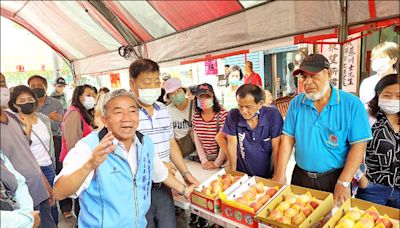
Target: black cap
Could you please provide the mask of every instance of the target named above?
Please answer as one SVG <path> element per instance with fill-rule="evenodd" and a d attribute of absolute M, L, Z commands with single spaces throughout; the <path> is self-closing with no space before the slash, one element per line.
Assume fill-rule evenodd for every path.
<path fill-rule="evenodd" d="M 197 96 L 195 97 L 205 94 L 209 94 L 207 95 L 213 96 L 214 93 L 213 88 L 210 84 L 206 83 L 204 83 L 199 85 L 198 85 L 195 96 Z"/>
<path fill-rule="evenodd" d="M 64 78 L 62 77 L 60 77 L 56 79 L 55 84 L 58 85 L 67 85 L 67 84 Z"/>
<path fill-rule="evenodd" d="M 304 58 L 305 59 L 301 62 L 300 67 L 293 72 L 293 76 L 295 76 L 303 72 L 305 72 L 309 74 L 315 74 L 319 72 L 324 69 L 329 69 L 330 65 L 329 62 L 323 55 L 319 54 L 311 54 Z"/>

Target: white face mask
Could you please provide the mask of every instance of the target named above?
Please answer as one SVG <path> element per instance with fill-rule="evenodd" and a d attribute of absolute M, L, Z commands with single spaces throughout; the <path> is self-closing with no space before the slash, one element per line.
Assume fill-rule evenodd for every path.
<path fill-rule="evenodd" d="M 391 67 L 393 67 L 390 63 L 391 59 L 388 57 L 383 57 L 385 58 L 381 58 L 373 59 L 371 65 L 371 69 L 376 72 L 377 72 L 378 75 L 382 75 L 388 71 Z"/>
<path fill-rule="evenodd" d="M 88 110 L 92 109 L 94 107 L 95 103 L 95 98 L 91 96 L 86 96 L 84 99 L 83 106 Z"/>
<path fill-rule="evenodd" d="M 1 107 L 7 107 L 8 103 L 10 99 L 10 94 L 9 89 L 4 87 L 5 88 L 0 88 L 1 93 L 0 98 L 1 103 Z"/>
<path fill-rule="evenodd" d="M 146 105 L 151 105 L 160 97 L 161 93 L 161 88 L 154 88 L 152 89 L 138 89 L 139 91 L 139 101 Z"/>
<path fill-rule="evenodd" d="M 383 99 L 379 99 L 378 105 L 382 111 L 386 113 L 387 114 L 394 114 L 400 112 L 400 100 Z"/>

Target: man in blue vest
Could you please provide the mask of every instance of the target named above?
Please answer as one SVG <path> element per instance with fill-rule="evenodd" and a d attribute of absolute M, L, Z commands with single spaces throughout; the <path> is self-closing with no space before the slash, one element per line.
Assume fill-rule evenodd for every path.
<path fill-rule="evenodd" d="M 162 182 L 188 198 L 195 185 L 187 187 L 172 176 L 166 167 L 159 159 L 154 150 L 154 144 L 150 138 L 136 131 L 139 120 L 138 105 L 133 95 L 122 88 L 106 95 L 103 105 L 103 113 L 102 120 L 105 127 L 99 132 L 93 132 L 78 142 L 65 158 L 62 170 L 56 179 L 54 193 L 58 200 L 68 197 L 79 197 L 81 210 L 78 220 L 79 227 L 146 227 L 147 220 L 145 216 L 151 204 L 151 194 L 152 182 Z"/>

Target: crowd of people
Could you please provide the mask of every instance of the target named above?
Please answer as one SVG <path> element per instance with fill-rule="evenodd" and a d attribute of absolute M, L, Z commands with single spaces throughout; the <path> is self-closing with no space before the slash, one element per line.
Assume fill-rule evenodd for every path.
<path fill-rule="evenodd" d="M 305 90 L 291 100 L 285 119 L 272 103 L 271 93 L 262 89 L 261 77 L 252 70 L 252 62 L 246 61 L 243 73 L 239 66 L 229 67 L 226 76 L 228 83 L 221 100 L 217 99 L 212 85 L 205 83 L 185 88 L 179 79 L 163 74 L 161 78 L 158 63 L 148 59 L 135 60 L 129 67 L 130 91 L 119 89 L 111 91 L 104 87 L 97 90 L 93 85 L 75 86 L 71 101 L 67 101 L 63 90 L 67 84 L 62 77 L 55 81 L 55 90 L 49 97 L 47 79 L 39 75 L 30 76 L 26 84 L 8 89 L 5 76 L 0 74 L 1 102 L 1 148 L 0 152 L 1 176 L 1 227 L 57 227 L 58 215 L 57 202 L 64 218 L 78 217 L 78 227 L 176 227 L 176 214 L 172 190 L 188 198 L 199 182 L 187 166 L 186 159 L 198 161 L 205 170 L 224 168 L 266 178 L 287 184 L 287 165 L 293 150 L 296 163 L 291 180 L 291 184 L 332 192 L 336 203 L 340 205 L 354 194 L 359 198 L 400 209 L 400 161 L 399 107 L 400 102 L 399 75 L 396 70 L 399 53 L 398 44 L 386 42 L 376 46 L 372 52 L 372 70 L 377 74 L 366 79 L 361 85 L 359 97 L 338 89 L 331 85 L 332 72 L 329 61 L 321 54 L 308 55 L 292 73 Z M 189 222 L 198 227 L 207 227 L 207 221 L 192 215 Z M 177 171 L 183 178 L 183 182 L 176 178 Z"/>

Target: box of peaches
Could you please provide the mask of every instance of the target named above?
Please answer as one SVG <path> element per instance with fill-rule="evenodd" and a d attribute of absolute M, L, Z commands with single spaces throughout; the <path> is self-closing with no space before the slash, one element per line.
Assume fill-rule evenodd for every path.
<path fill-rule="evenodd" d="M 333 197 L 331 193 L 316 190 L 292 185 L 288 186 L 282 191 L 264 208 L 257 214 L 256 219 L 260 221 L 262 224 L 275 227 L 299 227 L 301 228 L 317 226 L 320 222 L 332 209 L 334 204 Z"/>
<path fill-rule="evenodd" d="M 360 228 L 392 228 L 399 227 L 400 211 L 399 209 L 384 206 L 376 204 L 366 201 L 358 199 L 351 198 L 346 201 L 336 212 L 322 228 L 345 228 L 349 227 Z"/>
<path fill-rule="evenodd" d="M 222 215 L 227 218 L 244 225 L 248 227 L 258 227 L 258 222 L 254 220 L 254 218 L 258 211 L 270 202 L 278 193 L 284 186 L 276 182 L 262 178 L 253 176 L 255 177 L 252 177 L 230 195 L 221 195 L 222 203 Z"/>
<path fill-rule="evenodd" d="M 232 193 L 237 188 L 248 180 L 248 175 L 237 171 L 231 172 L 226 172 L 225 169 L 222 169 L 210 177 L 201 184 L 195 189 L 191 195 L 191 203 L 211 212 L 216 213 L 221 212 L 221 205 L 220 194 L 224 194 L 224 195 Z"/>

